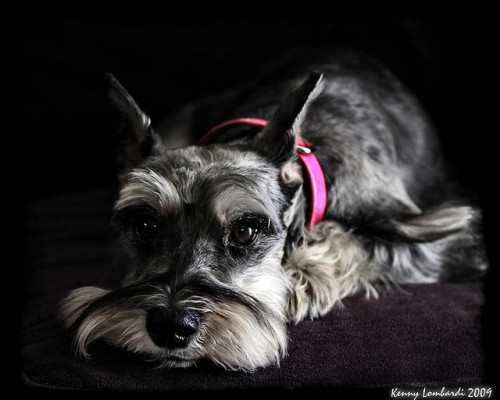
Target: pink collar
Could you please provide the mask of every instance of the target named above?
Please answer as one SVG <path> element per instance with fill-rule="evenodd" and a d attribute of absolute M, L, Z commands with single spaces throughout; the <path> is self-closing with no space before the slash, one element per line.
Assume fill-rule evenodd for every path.
<path fill-rule="evenodd" d="M 323 220 L 326 208 L 327 195 L 324 177 L 320 164 L 310 148 L 310 144 L 305 141 L 299 136 L 297 139 L 297 148 L 298 156 L 302 163 L 307 173 L 309 180 L 311 196 L 311 209 L 308 221 L 308 227 L 315 225 Z M 262 128 L 268 124 L 266 120 L 251 118 L 241 118 L 224 122 L 216 126 L 206 133 L 196 144 L 200 146 L 207 143 L 217 134 L 223 130 L 236 125 L 247 125 L 255 127 Z"/>

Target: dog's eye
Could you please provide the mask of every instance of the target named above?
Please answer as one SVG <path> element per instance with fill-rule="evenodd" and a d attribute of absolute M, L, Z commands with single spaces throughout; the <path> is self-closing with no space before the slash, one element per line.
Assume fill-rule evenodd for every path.
<path fill-rule="evenodd" d="M 158 226 L 155 220 L 151 218 L 148 218 L 137 221 L 134 227 L 134 237 L 139 241 L 145 243 L 151 241 L 156 235 Z"/>
<path fill-rule="evenodd" d="M 242 224 L 236 226 L 231 233 L 231 240 L 235 243 L 241 245 L 246 245 L 250 244 L 255 241 L 259 231 L 258 229 L 249 225 Z"/>

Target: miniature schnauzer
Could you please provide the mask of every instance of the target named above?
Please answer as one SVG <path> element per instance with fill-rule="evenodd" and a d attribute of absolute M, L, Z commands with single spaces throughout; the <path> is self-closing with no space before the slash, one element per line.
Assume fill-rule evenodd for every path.
<path fill-rule="evenodd" d="M 90 343 L 101 339 L 164 367 L 188 367 L 205 358 L 229 370 L 251 370 L 279 362 L 287 353 L 287 324 L 324 315 L 345 297 L 361 290 L 376 296 L 378 285 L 389 283 L 426 283 L 479 277 L 486 268 L 479 230 L 480 213 L 476 207 L 457 202 L 444 167 L 434 129 L 418 102 L 388 70 L 375 60 L 352 51 L 335 51 L 318 55 L 292 55 L 245 87 L 205 99 L 184 109 L 166 123 L 171 136 L 157 134 L 148 117 L 113 76 L 109 76 L 111 97 L 123 116 L 120 174 L 121 189 L 114 208 L 113 225 L 119 231 L 129 269 L 119 287 L 111 290 L 88 285 L 71 291 L 61 303 L 61 319 L 72 333 L 77 353 L 88 358 Z M 191 136 L 208 131 L 196 144 L 187 145 Z"/>

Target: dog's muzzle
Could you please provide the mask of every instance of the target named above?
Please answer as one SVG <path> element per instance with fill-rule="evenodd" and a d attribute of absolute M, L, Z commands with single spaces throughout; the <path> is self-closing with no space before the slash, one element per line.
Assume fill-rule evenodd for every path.
<path fill-rule="evenodd" d="M 146 322 L 146 330 L 151 339 L 157 346 L 170 348 L 170 349 L 186 347 L 190 341 L 198 331 L 200 324 L 200 316 L 191 311 L 183 310 L 173 310 L 165 308 L 155 308 L 148 311 Z"/>

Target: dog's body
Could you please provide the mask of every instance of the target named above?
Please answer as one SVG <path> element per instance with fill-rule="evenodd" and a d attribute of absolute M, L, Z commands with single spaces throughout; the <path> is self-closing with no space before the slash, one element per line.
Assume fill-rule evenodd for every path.
<path fill-rule="evenodd" d="M 87 356 L 87 345 L 100 338 L 168 367 L 188 366 L 205 357 L 229 369 L 251 369 L 279 362 L 287 350 L 286 324 L 323 315 L 344 297 L 362 289 L 374 294 L 377 283 L 423 283 L 466 278 L 480 274 L 486 266 L 476 228 L 480 213 L 471 206 L 457 205 L 450 192 L 434 130 L 417 102 L 395 78 L 376 61 L 353 52 L 336 51 L 315 61 L 311 56 L 283 60 L 283 67 L 267 75 L 252 89 L 240 90 L 190 109 L 203 118 L 169 122 L 169 131 L 182 138 L 201 124 L 215 124 L 234 118 L 251 117 L 269 121 L 262 129 L 244 125 L 231 126 L 205 146 L 169 147 L 172 141 L 152 131 L 150 121 L 116 80 L 112 79 L 112 96 L 126 117 L 121 176 L 122 186 L 113 221 L 124 241 L 130 270 L 117 290 L 84 287 L 71 292 L 61 305 L 64 323 L 74 331 L 78 352 Z M 326 188 L 326 208 L 322 222 L 309 226 L 307 217 L 311 206 L 308 184 L 296 150 L 299 135 L 309 142 L 323 171 Z"/>

